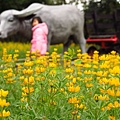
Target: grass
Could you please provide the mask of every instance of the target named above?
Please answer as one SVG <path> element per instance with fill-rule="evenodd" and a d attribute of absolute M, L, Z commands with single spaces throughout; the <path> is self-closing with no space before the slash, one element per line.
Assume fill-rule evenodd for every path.
<path fill-rule="evenodd" d="M 59 51 L 53 46 L 53 51 L 45 56 L 37 57 L 34 54 L 32 57 L 32 61 L 30 60 L 30 56 L 28 51 L 30 46 L 26 47 L 21 43 L 22 47 L 18 47 L 14 49 L 11 53 L 9 53 L 11 48 L 16 47 L 10 43 L 10 48 L 6 43 L 7 50 L 3 49 L 0 65 L 0 115 L 1 119 L 10 120 L 119 120 L 120 118 L 120 72 L 120 56 L 113 51 L 110 54 L 99 56 L 97 50 L 94 54 L 93 58 L 92 58 L 86 54 L 81 54 L 79 50 L 70 48 L 67 53 L 66 51 L 63 57 L 59 56 Z M 21 51 L 23 48 L 26 49 L 25 56 L 25 62 L 16 64 L 19 57 L 21 58 Z M 70 60 L 76 55 L 77 59 L 73 61 Z M 19 48 L 19 51 L 16 50 Z"/>
<path fill-rule="evenodd" d="M 14 50 L 19 50 L 19 58 L 25 58 L 26 56 L 26 51 L 30 51 L 31 44 L 30 43 L 26 43 L 14 42 L 0 42 L 0 57 L 2 57 L 3 49 L 4 48 L 6 48 L 8 53 L 8 54 L 12 54 L 16 51 Z M 58 49 L 57 53 L 58 51 L 58 54 L 62 54 L 63 49 L 63 45 L 61 44 L 57 45 L 52 45 L 51 44 L 49 53 L 51 54 L 54 50 L 54 48 L 57 48 Z M 75 53 L 77 50 L 78 48 L 79 50 L 79 46 L 74 44 L 73 44 L 69 47 L 72 49 L 74 49 Z"/>

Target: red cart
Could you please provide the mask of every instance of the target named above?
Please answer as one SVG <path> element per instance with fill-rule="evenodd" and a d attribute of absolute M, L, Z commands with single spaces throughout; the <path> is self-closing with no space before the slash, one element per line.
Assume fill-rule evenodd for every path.
<path fill-rule="evenodd" d="M 100 11 L 96 11 L 96 10 L 94 11 L 85 11 L 85 35 L 87 36 L 87 40 L 86 38 L 88 44 L 92 43 L 100 45 L 100 49 L 104 49 L 105 50 L 109 48 L 114 50 L 114 45 L 119 42 L 120 28 L 120 10 L 117 10 L 112 13 L 101 13 Z"/>

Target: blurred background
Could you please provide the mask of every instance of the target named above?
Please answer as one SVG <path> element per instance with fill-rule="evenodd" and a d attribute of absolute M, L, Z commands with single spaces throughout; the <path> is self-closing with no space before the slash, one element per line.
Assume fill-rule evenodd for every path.
<path fill-rule="evenodd" d="M 58 5 L 65 4 L 69 4 L 78 5 L 76 6 L 80 7 L 80 9 L 89 9 L 102 8 L 104 10 L 113 10 L 120 7 L 120 0 L 19 0 L 21 1 L 17 0 L 0 0 L 0 13 L 5 10 L 10 9 L 14 9 L 21 10 L 25 8 L 31 4 L 32 3 L 36 2 L 49 5 Z"/>
<path fill-rule="evenodd" d="M 98 11 L 98 10 L 103 13 L 107 13 L 107 14 L 112 12 L 117 9 L 120 9 L 120 0 L 0 0 L 0 13 L 6 10 L 10 9 L 14 9 L 21 10 L 27 7 L 32 3 L 38 2 L 39 3 L 50 5 L 56 5 L 69 4 L 76 5 L 80 10 L 84 10 L 85 12 L 85 13 L 89 11 L 96 11 L 94 10 Z M 26 38 L 21 38 L 23 37 L 18 35 L 20 34 L 16 35 L 6 39 L 4 40 L 6 41 L 12 41 L 16 40 L 22 42 L 26 42 L 28 41 L 24 39 Z M 86 37 L 88 33 L 85 30 L 85 35 Z M 1 40 L 1 41 L 5 41 L 3 40 Z"/>

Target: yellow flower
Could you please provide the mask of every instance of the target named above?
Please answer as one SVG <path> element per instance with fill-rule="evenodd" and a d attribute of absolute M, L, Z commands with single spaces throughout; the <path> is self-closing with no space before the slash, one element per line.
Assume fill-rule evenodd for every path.
<path fill-rule="evenodd" d="M 29 57 L 30 55 L 31 54 L 26 54 L 26 57 Z"/>
<path fill-rule="evenodd" d="M 24 69 L 23 72 L 23 74 L 32 74 L 33 73 L 33 69 Z"/>
<path fill-rule="evenodd" d="M 0 117 L 6 117 L 10 116 L 10 112 L 8 111 L 3 110 L 1 114 L 0 112 Z"/>
<path fill-rule="evenodd" d="M 80 58 L 81 58 L 82 55 L 79 53 L 77 53 L 77 57 Z"/>
<path fill-rule="evenodd" d="M 108 84 L 109 83 L 109 79 L 105 78 L 103 78 L 101 79 L 104 84 Z"/>
<path fill-rule="evenodd" d="M 28 51 L 25 53 L 30 54 L 30 51 Z"/>
<path fill-rule="evenodd" d="M 29 83 L 32 84 L 34 83 L 34 78 L 35 77 L 31 76 L 29 78 Z"/>
<path fill-rule="evenodd" d="M 108 68 L 110 67 L 108 63 L 107 65 L 104 61 L 104 63 L 100 64 L 100 68 L 105 68 L 103 69 Z"/>
<path fill-rule="evenodd" d="M 108 111 L 109 110 L 115 106 L 111 103 L 110 102 L 107 106 Z"/>
<path fill-rule="evenodd" d="M 78 71 L 77 75 L 78 73 L 78 75 L 82 75 L 82 72 Z"/>
<path fill-rule="evenodd" d="M 109 72 L 113 74 L 120 74 L 120 67 L 119 66 L 115 66 L 111 69 L 109 69 Z"/>
<path fill-rule="evenodd" d="M 94 51 L 94 54 L 98 54 L 99 52 L 98 51 Z"/>
<path fill-rule="evenodd" d="M 97 69 L 99 67 L 97 65 L 93 65 L 93 68 Z"/>
<path fill-rule="evenodd" d="M 70 86 L 69 88 L 68 86 L 68 91 L 70 92 L 74 92 L 74 86 Z"/>
<path fill-rule="evenodd" d="M 76 81 L 76 78 L 73 78 L 73 82 L 75 85 Z"/>
<path fill-rule="evenodd" d="M 84 73 L 85 74 L 91 74 L 93 72 L 89 70 L 85 70 Z"/>
<path fill-rule="evenodd" d="M 49 67 L 55 68 L 57 65 L 56 63 L 50 62 L 49 65 Z"/>
<path fill-rule="evenodd" d="M 2 107 L 11 105 L 10 104 L 8 101 L 7 103 L 5 99 L 1 99 L 0 97 L 0 106 Z"/>
<path fill-rule="evenodd" d="M 64 54 L 68 54 L 67 50 L 66 52 L 65 50 Z"/>
<path fill-rule="evenodd" d="M 82 50 L 78 49 L 77 52 L 80 53 L 81 51 Z"/>
<path fill-rule="evenodd" d="M 12 77 L 13 76 L 12 72 L 10 72 L 6 75 L 9 77 Z"/>
<path fill-rule="evenodd" d="M 24 84 L 32 84 L 33 86 L 34 82 L 34 77 L 32 76 L 28 77 L 30 78 L 25 78 L 24 80 Z"/>
<path fill-rule="evenodd" d="M 27 69 L 24 69 L 23 72 L 23 74 L 26 74 L 27 73 Z"/>
<path fill-rule="evenodd" d="M 31 86 L 28 90 L 28 87 L 23 87 L 22 90 L 26 93 L 30 93 L 34 92 L 34 88 L 32 87 Z"/>
<path fill-rule="evenodd" d="M 114 116 L 110 116 L 109 117 L 111 120 L 115 120 L 115 117 Z"/>
<path fill-rule="evenodd" d="M 96 75 L 101 77 L 102 75 L 103 77 L 103 71 L 99 71 L 95 73 L 97 74 Z"/>
<path fill-rule="evenodd" d="M 33 66 L 34 62 L 33 64 L 33 61 L 28 61 L 26 62 L 25 60 L 24 65 L 25 66 L 29 67 Z"/>
<path fill-rule="evenodd" d="M 2 89 L 0 91 L 0 97 L 6 97 L 8 95 L 8 91 L 6 91 Z"/>
<path fill-rule="evenodd" d="M 28 69 L 27 72 L 27 74 L 32 74 L 33 73 L 33 69 Z"/>
<path fill-rule="evenodd" d="M 15 50 L 15 53 L 19 53 L 19 50 Z"/>
<path fill-rule="evenodd" d="M 80 90 L 80 86 L 76 86 L 75 88 L 75 92 L 79 92 Z"/>
<path fill-rule="evenodd" d="M 84 80 L 86 82 L 93 80 L 92 79 L 92 77 L 85 77 Z"/>
<path fill-rule="evenodd" d="M 24 80 L 24 84 L 28 84 L 28 78 L 25 78 Z"/>
<path fill-rule="evenodd" d="M 120 103 L 117 102 L 119 101 L 115 101 L 114 104 L 115 109 L 116 108 L 120 107 Z"/>
<path fill-rule="evenodd" d="M 100 92 L 102 93 L 106 93 L 106 91 L 104 89 L 100 88 Z"/>
<path fill-rule="evenodd" d="M 9 78 L 10 79 L 7 79 L 6 83 L 9 84 L 7 83 L 12 83 L 17 82 L 11 78 Z"/>
<path fill-rule="evenodd" d="M 74 110 L 73 112 L 72 110 L 72 115 L 76 115 L 78 112 L 78 110 Z"/>
<path fill-rule="evenodd" d="M 66 75 L 65 78 L 69 79 L 70 77 L 70 75 Z"/>
<path fill-rule="evenodd" d="M 7 70 L 3 70 L 3 73 L 7 73 L 9 71 Z"/>
<path fill-rule="evenodd" d="M 8 68 L 7 71 L 8 72 L 12 72 L 13 71 L 12 68 Z"/>
<path fill-rule="evenodd" d="M 23 92 L 22 91 L 22 95 L 23 97 L 27 96 L 27 94 Z"/>
<path fill-rule="evenodd" d="M 54 48 L 55 53 L 57 50 L 57 48 Z"/>
<path fill-rule="evenodd" d="M 112 78 L 109 80 L 109 84 L 112 85 L 116 86 L 120 86 L 120 83 L 119 78 Z"/>
<path fill-rule="evenodd" d="M 78 79 L 76 80 L 81 81 L 81 78 L 79 77 L 76 78 Z"/>
<path fill-rule="evenodd" d="M 20 76 L 19 80 L 20 78 L 20 80 L 24 80 L 24 76 Z"/>
<path fill-rule="evenodd" d="M 80 91 L 80 87 L 78 86 L 74 87 L 73 85 L 69 87 L 68 86 L 68 91 L 71 92 L 79 92 Z"/>
<path fill-rule="evenodd" d="M 70 82 L 69 85 L 72 86 L 74 85 L 73 82 Z"/>
<path fill-rule="evenodd" d="M 80 115 L 77 115 L 77 119 L 80 119 Z"/>
<path fill-rule="evenodd" d="M 114 96 L 115 96 L 115 92 L 113 88 L 113 90 L 109 89 L 108 88 L 107 92 L 109 95 Z"/>
<path fill-rule="evenodd" d="M 101 55 L 100 57 L 99 55 L 99 60 L 104 60 L 105 61 L 106 60 L 106 56 L 105 55 Z"/>
<path fill-rule="evenodd" d="M 40 67 L 40 72 L 44 72 L 45 70 L 45 68 L 44 67 Z"/>
<path fill-rule="evenodd" d="M 56 71 L 55 70 L 51 70 L 50 73 L 51 75 L 55 75 L 56 73 Z"/>
<path fill-rule="evenodd" d="M 67 86 L 71 85 L 67 82 L 66 85 Z"/>
<path fill-rule="evenodd" d="M 60 92 L 64 92 L 65 91 L 64 88 L 60 88 Z"/>
<path fill-rule="evenodd" d="M 77 104 L 81 101 L 75 97 L 71 97 L 73 98 L 69 98 L 68 101 L 69 103 L 73 104 Z"/>
<path fill-rule="evenodd" d="M 117 90 L 116 92 L 116 96 L 119 97 L 120 97 L 120 90 Z"/>
<path fill-rule="evenodd" d="M 106 108 L 102 107 L 101 110 L 104 111 L 105 109 Z"/>
<path fill-rule="evenodd" d="M 100 95 L 99 97 L 98 95 L 99 100 L 103 100 L 101 101 L 105 100 L 109 100 L 109 97 L 105 95 L 105 96 Z"/>
<path fill-rule="evenodd" d="M 83 67 L 87 68 L 91 68 L 91 65 L 86 63 L 86 64 L 83 65 Z"/>
<path fill-rule="evenodd" d="M 39 67 L 37 65 L 36 69 L 35 67 L 36 73 L 40 73 L 41 72 Z"/>
<path fill-rule="evenodd" d="M 46 77 L 41 77 L 41 81 L 42 79 L 44 82 L 45 78 Z"/>
<path fill-rule="evenodd" d="M 114 55 L 116 54 L 116 51 L 111 51 L 111 54 Z"/>
<path fill-rule="evenodd" d="M 80 109 L 83 109 L 84 107 L 83 103 L 82 105 L 81 103 L 79 106 Z"/>
<path fill-rule="evenodd" d="M 36 77 L 36 81 L 40 81 L 40 77 Z"/>
<path fill-rule="evenodd" d="M 46 52 L 46 55 L 49 55 L 49 52 Z"/>
<path fill-rule="evenodd" d="M 73 73 L 75 71 L 71 68 L 66 68 L 65 72 L 66 70 L 66 73 Z"/>
<path fill-rule="evenodd" d="M 22 102 L 27 102 L 29 100 L 27 98 L 23 97 L 21 99 Z"/>
<path fill-rule="evenodd" d="M 91 83 L 88 84 L 87 82 L 86 87 L 90 88 L 88 87 L 92 87 L 95 86 Z"/>

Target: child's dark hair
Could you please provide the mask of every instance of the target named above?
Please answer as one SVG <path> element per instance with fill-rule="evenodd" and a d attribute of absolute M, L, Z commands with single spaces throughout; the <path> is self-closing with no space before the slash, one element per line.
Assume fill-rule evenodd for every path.
<path fill-rule="evenodd" d="M 34 17 L 31 22 L 32 24 L 34 20 L 37 19 L 39 23 L 42 23 L 42 19 L 40 17 L 36 16 L 37 17 Z"/>

